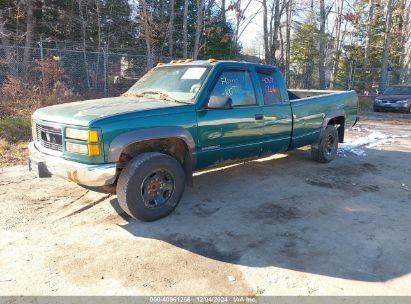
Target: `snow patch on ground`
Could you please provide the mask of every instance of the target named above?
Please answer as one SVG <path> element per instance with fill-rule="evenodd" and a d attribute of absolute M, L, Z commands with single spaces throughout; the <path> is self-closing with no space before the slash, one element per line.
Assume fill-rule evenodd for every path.
<path fill-rule="evenodd" d="M 346 152 L 354 154 L 358 156 L 367 156 L 366 152 L 362 147 L 369 148 L 379 146 L 385 144 L 393 143 L 398 138 L 407 138 L 411 136 L 407 135 L 399 135 L 385 134 L 378 131 L 374 131 L 366 136 L 360 137 L 351 142 L 344 143 L 339 145 L 338 154 L 345 156 Z M 356 131 L 362 131 L 358 127 Z"/>

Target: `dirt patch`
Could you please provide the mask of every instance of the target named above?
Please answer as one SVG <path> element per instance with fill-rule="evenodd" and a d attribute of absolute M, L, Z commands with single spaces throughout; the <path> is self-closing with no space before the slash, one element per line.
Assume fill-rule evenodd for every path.
<path fill-rule="evenodd" d="M 210 291 L 209 295 L 228 295 L 227 292 L 232 295 L 255 295 L 255 291 L 244 282 L 242 272 L 232 265 L 224 263 L 214 263 L 214 261 L 178 248 L 167 243 L 149 240 L 140 240 L 133 242 L 129 240 L 109 239 L 96 246 L 81 244 L 75 244 L 62 247 L 46 259 L 46 265 L 53 271 L 61 271 L 75 284 L 79 286 L 90 286 L 107 278 L 116 279 L 123 285 L 127 287 L 136 287 L 153 294 L 159 294 L 180 295 L 186 295 L 201 294 L 205 291 Z M 205 243 L 200 240 L 191 240 L 191 245 L 218 252 L 211 243 Z M 236 285 L 229 281 L 229 277 L 235 277 Z M 190 289 L 188 290 L 183 286 L 190 281 Z"/>

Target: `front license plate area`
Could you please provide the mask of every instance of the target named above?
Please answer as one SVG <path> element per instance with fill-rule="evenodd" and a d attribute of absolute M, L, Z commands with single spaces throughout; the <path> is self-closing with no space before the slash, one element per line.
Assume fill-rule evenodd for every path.
<path fill-rule="evenodd" d="M 41 161 L 38 161 L 34 159 L 30 158 L 29 161 L 29 171 L 33 172 L 35 175 L 36 176 L 40 178 L 44 178 L 51 177 L 51 175 L 47 169 L 45 162 Z"/>

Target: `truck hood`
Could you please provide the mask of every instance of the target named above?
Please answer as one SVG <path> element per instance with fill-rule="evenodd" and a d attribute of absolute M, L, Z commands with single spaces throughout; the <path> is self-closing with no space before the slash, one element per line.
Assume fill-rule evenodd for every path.
<path fill-rule="evenodd" d="M 93 121 L 116 115 L 162 108 L 173 108 L 186 105 L 185 104 L 149 98 L 125 97 L 115 97 L 111 98 L 106 98 L 82 101 L 63 104 L 51 106 L 39 109 L 33 114 L 33 118 L 46 121 L 68 124 L 68 125 L 89 126 Z"/>

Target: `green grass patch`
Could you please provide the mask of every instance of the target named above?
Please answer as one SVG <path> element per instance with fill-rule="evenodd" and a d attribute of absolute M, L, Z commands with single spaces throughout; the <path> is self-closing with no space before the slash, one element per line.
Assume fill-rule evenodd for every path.
<path fill-rule="evenodd" d="M 15 117 L 8 116 L 6 117 L 0 117 L 0 138 L 9 143 L 15 143 L 26 142 L 30 140 L 31 136 L 31 122 L 30 118 L 24 117 L 19 117 L 21 116 Z"/>
<path fill-rule="evenodd" d="M 30 118 L 21 116 L 7 116 L 3 117 L 0 117 L 0 167 L 21 164 L 27 163 L 28 152 L 27 145 L 31 138 L 31 122 Z"/>

